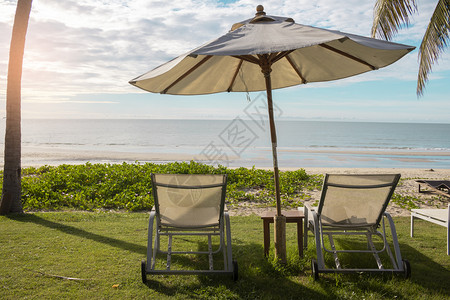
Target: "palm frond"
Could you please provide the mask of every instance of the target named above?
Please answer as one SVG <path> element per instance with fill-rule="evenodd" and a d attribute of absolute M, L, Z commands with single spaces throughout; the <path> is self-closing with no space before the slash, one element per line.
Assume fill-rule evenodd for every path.
<path fill-rule="evenodd" d="M 420 63 L 419 68 L 417 88 L 417 95 L 419 96 L 423 95 L 424 86 L 428 79 L 428 74 L 431 72 L 432 66 L 438 59 L 440 55 L 446 47 L 449 40 L 450 18 L 450 0 L 439 0 L 430 21 L 419 49 L 419 59 Z"/>
<path fill-rule="evenodd" d="M 387 40 L 391 40 L 393 36 L 397 33 L 399 28 L 404 24 L 407 26 L 409 25 L 409 16 L 417 11 L 417 5 L 415 0 L 377 0 L 375 4 L 374 11 L 374 17 L 371 36 L 381 38 Z"/>

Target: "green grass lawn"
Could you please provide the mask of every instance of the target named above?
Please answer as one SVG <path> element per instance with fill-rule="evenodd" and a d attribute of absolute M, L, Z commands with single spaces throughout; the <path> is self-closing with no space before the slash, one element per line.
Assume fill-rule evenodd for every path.
<path fill-rule="evenodd" d="M 0 217 L 0 294 L 2 299 L 151 299 L 347 299 L 450 299 L 450 257 L 446 255 L 446 232 L 444 227 L 417 220 L 414 239 L 409 236 L 409 218 L 395 218 L 396 225 L 403 257 L 409 259 L 412 269 L 412 277 L 407 281 L 400 276 L 357 274 L 344 275 L 322 274 L 319 281 L 314 282 L 311 275 L 310 261 L 315 255 L 312 238 L 302 260 L 297 255 L 294 224 L 288 224 L 287 232 L 288 264 L 283 266 L 276 263 L 271 255 L 267 260 L 263 255 L 262 221 L 256 216 L 231 218 L 231 223 L 234 257 L 239 263 L 239 279 L 236 283 L 228 276 L 148 276 L 149 284 L 145 285 L 141 282 L 140 263 L 146 252 L 148 213 L 54 212 Z M 84 280 L 63 279 L 56 276 L 76 278 Z M 182 260 L 183 265 L 191 260 Z"/>

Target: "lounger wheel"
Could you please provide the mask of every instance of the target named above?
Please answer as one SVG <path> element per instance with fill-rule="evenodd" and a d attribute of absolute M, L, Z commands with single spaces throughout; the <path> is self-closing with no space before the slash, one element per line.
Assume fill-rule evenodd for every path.
<path fill-rule="evenodd" d="M 405 279 L 407 279 L 411 277 L 411 267 L 409 261 L 405 259 L 402 259 L 402 262 L 404 271 L 404 275 Z"/>
<path fill-rule="evenodd" d="M 311 264 L 312 270 L 312 274 L 314 281 L 316 281 L 320 278 L 319 277 L 318 265 L 315 259 L 312 259 Z"/>
<path fill-rule="evenodd" d="M 233 280 L 236 281 L 238 280 L 238 264 L 236 260 L 234 260 L 232 261 L 233 269 Z"/>
<path fill-rule="evenodd" d="M 141 270 L 142 282 L 145 284 L 147 284 L 147 280 L 146 265 L 146 261 L 144 260 L 142 261 L 141 262 Z"/>

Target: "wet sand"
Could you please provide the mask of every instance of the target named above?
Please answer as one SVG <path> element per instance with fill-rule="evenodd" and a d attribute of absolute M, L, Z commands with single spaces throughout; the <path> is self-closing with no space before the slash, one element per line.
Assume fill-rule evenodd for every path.
<path fill-rule="evenodd" d="M 63 147 L 34 147 L 22 146 L 22 167 L 49 165 L 94 163 L 112 163 L 133 162 L 137 161 L 142 162 L 155 162 L 188 161 L 193 160 L 207 163 L 211 161 L 208 156 L 212 154 L 186 153 L 162 153 L 149 151 L 147 152 L 127 152 L 95 150 L 90 149 L 86 150 Z M 327 151 L 319 150 L 315 151 L 305 150 L 279 150 L 279 159 L 281 164 L 286 165 L 292 165 L 294 169 L 306 166 L 310 169 L 314 169 L 314 165 L 333 165 L 338 166 L 340 162 L 345 162 L 345 166 L 359 165 L 378 166 L 389 166 L 389 161 L 393 162 L 400 161 L 405 162 L 404 166 L 408 168 L 416 163 L 421 166 L 426 166 L 431 158 L 436 157 L 450 157 L 450 152 L 434 152 L 380 151 Z M 271 160 L 271 156 L 263 157 L 244 158 L 237 156 L 229 155 L 227 157 L 228 161 L 218 161 L 222 165 L 235 167 L 242 166 L 246 167 L 257 166 L 271 167 Z M 285 155 L 293 152 L 306 154 L 300 162 L 298 159 L 291 160 Z M 0 149 L 0 166 L 3 165 L 3 149 Z M 388 163 L 379 161 L 379 157 L 389 158 Z M 323 156 L 314 158 L 310 157 L 311 154 L 317 154 Z M 429 164 L 436 166 L 436 163 Z"/>

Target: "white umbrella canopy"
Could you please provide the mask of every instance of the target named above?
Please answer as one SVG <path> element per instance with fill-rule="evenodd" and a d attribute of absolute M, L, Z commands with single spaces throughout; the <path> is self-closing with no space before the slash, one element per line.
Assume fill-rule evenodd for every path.
<path fill-rule="evenodd" d="M 263 15 L 235 24 L 230 32 L 200 47 L 178 57 L 130 81 L 134 85 L 145 90 L 156 93 L 180 95 L 193 95 L 223 92 L 245 92 L 266 90 L 266 84 L 261 69 L 261 55 L 270 55 L 269 62 L 272 70 L 271 75 L 272 89 L 275 89 L 313 82 L 331 81 L 352 76 L 384 67 L 393 63 L 415 48 L 414 47 L 331 30 L 322 29 L 294 23 L 293 19 Z"/>
<path fill-rule="evenodd" d="M 320 82 L 341 79 L 377 69 L 390 65 L 414 49 L 415 47 L 329 30 L 298 24 L 290 18 L 271 16 L 266 15 L 263 7 L 259 4 L 255 17 L 233 25 L 230 32 L 166 63 L 130 81 L 131 84 L 150 92 L 177 95 L 194 95 L 224 92 L 245 92 L 266 90 L 267 94 L 269 120 L 272 145 L 275 191 L 277 212 L 275 220 L 275 236 L 276 256 L 286 262 L 285 233 L 285 219 L 281 213 L 281 207 L 277 150 L 277 140 L 273 113 L 272 90 L 312 82 Z"/>

